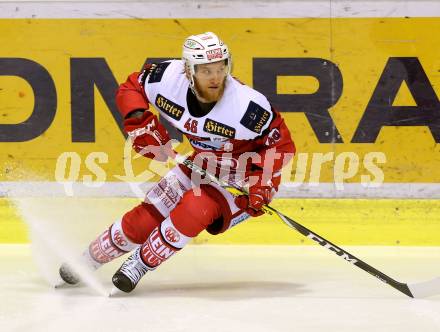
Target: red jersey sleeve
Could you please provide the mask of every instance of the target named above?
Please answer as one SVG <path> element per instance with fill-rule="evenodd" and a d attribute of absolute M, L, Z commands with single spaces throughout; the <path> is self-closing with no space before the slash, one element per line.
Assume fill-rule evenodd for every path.
<path fill-rule="evenodd" d="M 143 81 L 143 77 L 147 75 L 152 65 L 145 65 L 143 72 L 135 72 L 128 76 L 127 80 L 122 84 L 119 87 L 116 93 L 116 103 L 119 111 L 124 119 L 130 113 L 136 110 L 149 110 L 149 101 L 145 93 L 143 85 L 141 82 Z"/>
<path fill-rule="evenodd" d="M 274 118 L 268 129 L 266 129 L 262 136 L 257 139 L 257 143 L 260 148 L 256 151 L 261 157 L 260 162 L 253 163 L 253 168 L 260 172 L 262 178 L 265 174 L 265 179 L 261 178 L 259 182 L 267 182 L 267 180 L 271 180 L 277 189 L 281 179 L 281 170 L 290 160 L 296 152 L 296 147 L 291 137 L 290 132 L 279 112 L 272 108 L 274 114 Z"/>

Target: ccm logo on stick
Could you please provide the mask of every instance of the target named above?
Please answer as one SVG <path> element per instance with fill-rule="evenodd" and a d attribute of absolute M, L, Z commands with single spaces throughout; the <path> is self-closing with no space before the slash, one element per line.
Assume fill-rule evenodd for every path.
<path fill-rule="evenodd" d="M 311 233 L 306 236 L 316 242 L 322 246 L 334 252 L 339 256 L 340 256 L 350 263 L 354 264 L 358 262 L 358 260 L 352 257 L 340 249 L 328 243 L 328 242 L 314 234 Z"/>

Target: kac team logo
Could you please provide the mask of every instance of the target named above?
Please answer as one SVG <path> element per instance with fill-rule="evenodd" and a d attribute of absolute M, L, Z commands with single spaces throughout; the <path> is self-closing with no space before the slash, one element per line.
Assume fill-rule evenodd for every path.
<path fill-rule="evenodd" d="M 125 240 L 120 231 L 121 230 L 116 230 L 114 234 L 114 238 L 115 244 L 116 244 L 121 248 L 127 245 L 128 244 Z"/>
<path fill-rule="evenodd" d="M 179 242 L 180 238 L 180 236 L 176 229 L 175 229 L 172 227 L 167 227 L 165 231 L 165 236 L 168 241 L 172 243 L 176 243 Z"/>
<path fill-rule="evenodd" d="M 218 59 L 216 58 L 222 59 L 223 57 L 223 56 L 221 48 L 216 48 L 218 49 L 210 50 L 206 51 L 207 59 L 209 60 Z"/>

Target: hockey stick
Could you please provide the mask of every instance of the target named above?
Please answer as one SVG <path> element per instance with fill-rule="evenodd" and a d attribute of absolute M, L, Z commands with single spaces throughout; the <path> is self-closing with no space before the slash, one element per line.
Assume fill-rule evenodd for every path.
<path fill-rule="evenodd" d="M 408 284 L 397 281 L 336 245 L 290 218 L 268 205 L 264 205 L 262 209 L 266 214 L 275 215 L 290 227 L 294 229 L 306 237 L 314 241 L 323 247 L 331 251 L 348 262 L 354 265 L 408 296 L 414 298 L 421 298 L 440 294 L 440 277 L 424 282 Z M 183 156 L 177 155 L 175 158 L 176 162 L 185 166 L 203 177 L 207 177 L 211 181 L 224 188 L 235 195 L 247 194 L 243 189 L 228 183 L 219 179 Z"/>

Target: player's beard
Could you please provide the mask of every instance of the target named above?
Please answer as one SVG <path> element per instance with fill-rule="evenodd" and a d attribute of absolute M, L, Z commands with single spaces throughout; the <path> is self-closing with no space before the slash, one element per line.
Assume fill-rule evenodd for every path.
<path fill-rule="evenodd" d="M 197 96 L 200 100 L 201 102 L 208 103 L 215 102 L 219 100 L 222 96 L 225 88 L 225 85 L 226 77 L 218 89 L 212 89 L 208 87 L 202 89 L 199 85 L 196 79 L 195 83 L 195 87 L 197 92 Z"/>

